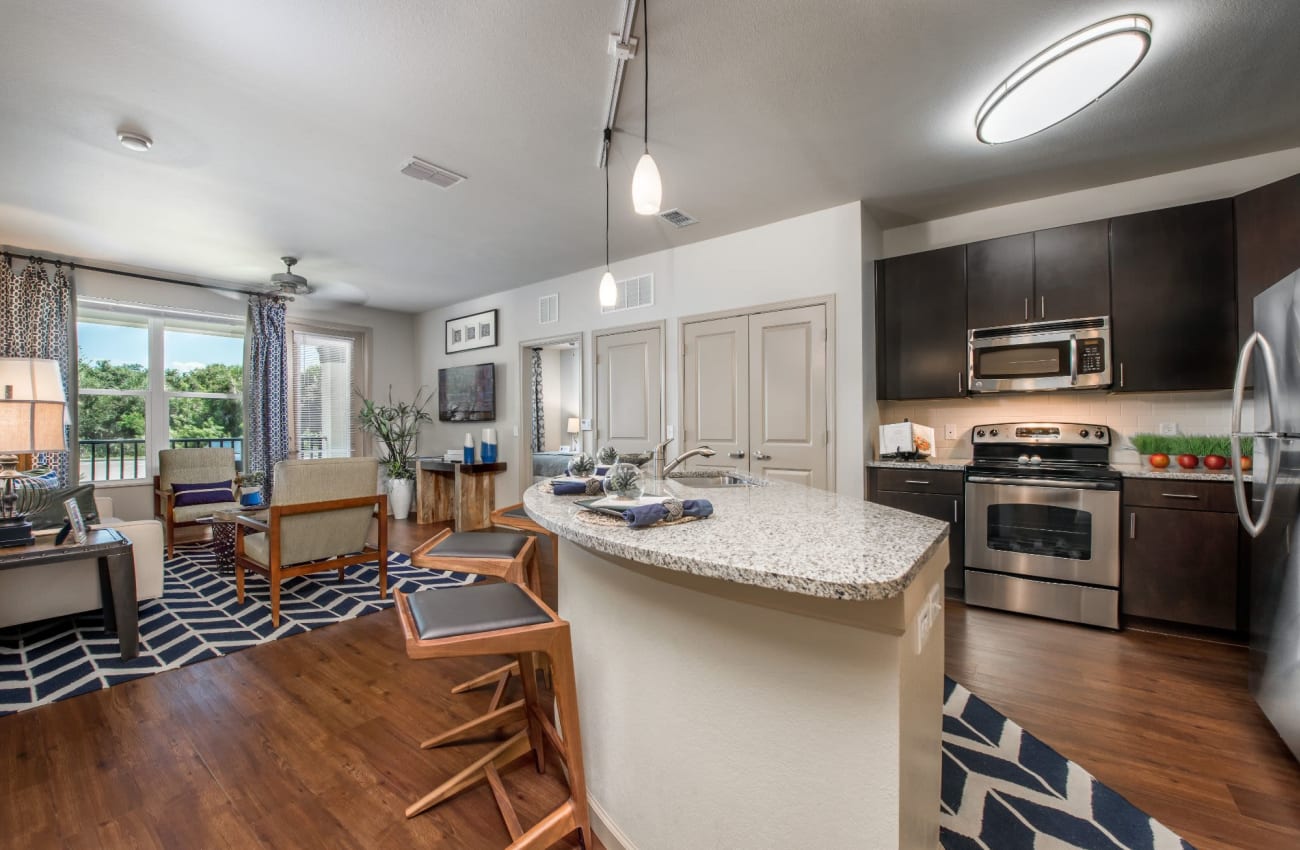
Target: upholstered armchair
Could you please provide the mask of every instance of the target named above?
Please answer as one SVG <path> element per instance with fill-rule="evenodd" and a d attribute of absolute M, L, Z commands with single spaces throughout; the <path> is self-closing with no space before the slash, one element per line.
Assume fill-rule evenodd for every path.
<path fill-rule="evenodd" d="M 233 491 L 236 474 L 233 448 L 182 448 L 159 451 L 159 473 L 155 478 L 155 515 L 163 522 L 168 558 L 174 557 L 175 528 L 196 525 L 200 519 L 210 517 L 216 510 L 237 510 L 239 506 Z"/>
<path fill-rule="evenodd" d="M 279 626 L 281 581 L 298 576 L 337 568 L 340 581 L 347 566 L 378 560 L 379 598 L 387 596 L 387 497 L 375 493 L 379 462 L 371 457 L 280 461 L 274 466 L 272 498 L 265 520 L 240 516 L 237 528 L 235 566 L 238 602 L 244 602 L 246 569 L 269 577 L 272 626 Z M 379 518 L 377 546 L 369 546 L 367 540 L 376 511 Z"/>

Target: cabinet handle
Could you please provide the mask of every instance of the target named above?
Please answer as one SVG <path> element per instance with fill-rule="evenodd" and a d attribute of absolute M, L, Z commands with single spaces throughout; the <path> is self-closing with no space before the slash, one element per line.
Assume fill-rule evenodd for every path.
<path fill-rule="evenodd" d="M 958 513 L 958 502 L 955 498 L 953 501 L 953 523 L 955 524 L 959 522 Z"/>
<path fill-rule="evenodd" d="M 919 485 L 929 486 L 931 482 L 927 480 L 915 480 L 909 479 L 904 481 L 906 484 Z"/>
<path fill-rule="evenodd" d="M 1166 498 L 1192 500 L 1198 500 L 1200 496 L 1193 494 L 1162 493 L 1161 495 Z"/>
<path fill-rule="evenodd" d="M 1024 300 L 1024 318 L 1027 322 L 1029 319 L 1029 309 L 1030 311 L 1029 302 L 1030 299 L 1027 296 Z"/>
<path fill-rule="evenodd" d="M 735 459 L 743 459 L 745 456 L 745 450 L 739 450 L 737 451 L 728 452 L 728 456 Z"/>
<path fill-rule="evenodd" d="M 1136 512 L 1130 512 L 1130 526 L 1129 533 L 1130 539 L 1136 539 Z"/>
<path fill-rule="evenodd" d="M 764 453 L 760 451 L 755 451 L 753 455 L 753 459 L 761 461 L 771 460 L 772 456 Z"/>
<path fill-rule="evenodd" d="M 1040 318 L 1045 318 L 1045 296 L 1040 296 Z"/>
<path fill-rule="evenodd" d="M 1120 387 L 1123 388 L 1125 384 L 1124 377 L 1124 365 L 1122 361 L 1119 365 Z"/>
<path fill-rule="evenodd" d="M 959 371 L 957 374 L 957 382 L 958 394 L 962 394 L 963 390 L 962 373 Z"/>

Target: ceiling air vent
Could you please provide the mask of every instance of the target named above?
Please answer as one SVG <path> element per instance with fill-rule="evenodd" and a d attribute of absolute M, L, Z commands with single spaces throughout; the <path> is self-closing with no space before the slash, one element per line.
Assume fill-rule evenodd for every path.
<path fill-rule="evenodd" d="M 662 219 L 672 224 L 678 228 L 684 228 L 698 223 L 698 220 L 692 217 L 678 209 L 674 208 L 669 210 L 664 211 L 659 214 Z"/>
<path fill-rule="evenodd" d="M 541 296 L 538 301 L 538 324 L 549 324 L 558 322 L 559 316 L 558 293 Z"/>
<path fill-rule="evenodd" d="M 654 304 L 654 285 L 652 273 L 633 278 L 616 281 L 617 297 L 614 305 L 610 307 L 601 307 L 602 313 L 608 313 L 634 309 L 650 306 Z"/>
<path fill-rule="evenodd" d="M 458 174 L 417 157 L 412 157 L 410 161 L 401 169 L 401 173 L 414 178 L 432 183 L 444 189 L 449 188 L 466 179 L 463 175 Z"/>

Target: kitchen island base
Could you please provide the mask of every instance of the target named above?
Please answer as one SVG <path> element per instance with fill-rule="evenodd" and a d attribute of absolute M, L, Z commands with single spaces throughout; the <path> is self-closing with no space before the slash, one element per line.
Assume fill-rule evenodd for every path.
<path fill-rule="evenodd" d="M 946 546 L 931 555 L 904 592 L 882 600 L 838 600 L 784 592 L 668 570 L 592 550 L 562 537 L 560 544 L 560 610 L 571 623 L 594 829 L 607 847 L 631 850 L 678 850 L 682 848 L 840 848 L 930 850 L 938 846 L 943 672 L 942 578 L 947 559 Z M 927 637 L 918 641 L 922 619 L 930 622 Z"/>

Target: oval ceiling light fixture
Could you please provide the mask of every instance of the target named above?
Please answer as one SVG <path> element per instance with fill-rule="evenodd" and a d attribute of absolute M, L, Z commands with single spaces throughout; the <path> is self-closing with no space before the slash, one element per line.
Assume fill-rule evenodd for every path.
<path fill-rule="evenodd" d="M 123 147 L 134 152 L 146 152 L 152 147 L 153 141 L 150 137 L 141 133 L 123 129 L 118 129 L 117 134 L 118 140 Z"/>
<path fill-rule="evenodd" d="M 976 136 L 985 144 L 1000 144 L 1033 135 L 1068 118 L 1102 97 L 1124 79 L 1144 58 L 1150 46 L 1152 26 L 1150 19 L 1142 15 L 1128 14 L 1103 21 L 1083 29 L 1054 44 L 1025 63 L 998 85 L 981 106 L 976 115 Z"/>

